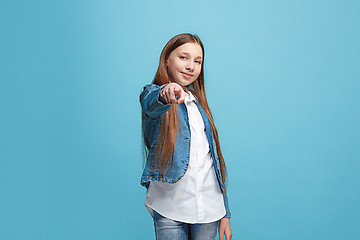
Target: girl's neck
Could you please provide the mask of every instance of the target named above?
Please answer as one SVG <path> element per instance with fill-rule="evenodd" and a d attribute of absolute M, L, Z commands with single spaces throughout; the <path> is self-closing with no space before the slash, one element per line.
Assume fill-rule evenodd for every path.
<path fill-rule="evenodd" d="M 188 86 L 183 86 L 184 91 L 187 93 L 189 92 L 189 90 Z"/>
<path fill-rule="evenodd" d="M 184 91 L 188 92 L 190 90 L 194 91 L 193 85 L 192 84 L 188 84 L 190 85 L 184 87 L 184 89 L 187 89 Z"/>

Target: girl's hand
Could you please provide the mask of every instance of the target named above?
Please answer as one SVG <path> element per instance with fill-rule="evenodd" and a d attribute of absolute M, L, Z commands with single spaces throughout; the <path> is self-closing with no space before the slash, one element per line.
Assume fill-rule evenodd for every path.
<path fill-rule="evenodd" d="M 161 93 L 162 97 L 165 99 L 168 104 L 179 104 L 184 102 L 185 100 L 185 96 L 186 94 L 182 87 L 179 84 L 175 83 L 171 83 L 162 88 Z M 176 97 L 179 97 L 177 100 Z"/>
<path fill-rule="evenodd" d="M 219 225 L 219 240 L 223 240 L 224 238 L 224 233 L 225 235 L 226 240 L 231 240 L 232 236 L 232 233 L 230 225 L 230 219 L 225 217 L 221 219 Z"/>

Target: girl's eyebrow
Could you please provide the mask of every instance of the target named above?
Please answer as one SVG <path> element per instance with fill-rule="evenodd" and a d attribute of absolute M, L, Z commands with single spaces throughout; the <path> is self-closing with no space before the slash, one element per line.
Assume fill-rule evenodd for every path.
<path fill-rule="evenodd" d="M 182 52 L 179 54 L 183 54 L 190 55 L 190 54 L 186 52 Z M 197 58 L 201 58 L 202 60 L 202 57 L 200 56 L 195 57 Z"/>

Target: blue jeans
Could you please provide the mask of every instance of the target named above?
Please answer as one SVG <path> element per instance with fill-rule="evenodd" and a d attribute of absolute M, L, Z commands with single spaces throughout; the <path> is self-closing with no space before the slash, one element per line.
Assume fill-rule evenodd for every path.
<path fill-rule="evenodd" d="M 219 220 L 215 222 L 200 224 L 190 224 L 182 222 L 172 220 L 165 217 L 154 211 L 154 223 L 156 239 L 159 240 L 216 240 L 217 232 L 218 230 Z"/>

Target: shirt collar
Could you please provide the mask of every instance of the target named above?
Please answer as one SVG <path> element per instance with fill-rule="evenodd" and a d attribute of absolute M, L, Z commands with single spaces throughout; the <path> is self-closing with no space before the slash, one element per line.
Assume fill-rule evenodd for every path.
<path fill-rule="evenodd" d="M 195 97 L 193 95 L 189 90 L 187 94 L 186 92 L 185 98 L 185 102 L 188 103 L 192 101 L 195 101 Z"/>

